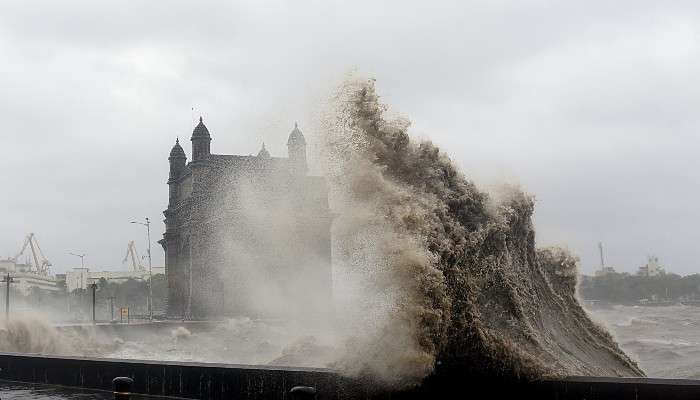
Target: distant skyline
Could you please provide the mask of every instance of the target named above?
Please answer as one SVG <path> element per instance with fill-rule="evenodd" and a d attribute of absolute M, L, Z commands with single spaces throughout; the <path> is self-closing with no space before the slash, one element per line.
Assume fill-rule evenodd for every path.
<path fill-rule="evenodd" d="M 333 90 L 349 72 L 376 78 L 378 90 L 393 111 L 412 120 L 414 137 L 432 140 L 454 159 L 467 176 L 485 188 L 500 182 L 517 183 L 536 197 L 535 223 L 538 245 L 563 244 L 581 257 L 581 271 L 589 274 L 599 267 L 597 244 L 604 242 L 607 264 L 621 271 L 635 272 L 653 253 L 666 270 L 681 274 L 699 273 L 700 152 L 700 84 L 696 76 L 700 66 L 700 4 L 692 1 L 661 2 L 642 0 L 568 2 L 528 1 L 448 1 L 444 2 L 226 1 L 31 1 L 8 0 L 0 3 L 0 50 L 4 59 L 0 82 L 0 189 L 0 257 L 14 256 L 28 232 L 33 232 L 58 273 L 81 264 L 69 252 L 86 253 L 86 265 L 92 268 L 128 268 L 122 261 L 128 241 L 135 240 L 140 254 L 145 255 L 145 228 L 128 222 L 149 216 L 153 222 L 153 262 L 162 267 L 162 212 L 167 204 L 168 153 L 178 136 L 189 157 L 189 137 L 200 114 L 213 135 L 212 152 L 256 155 L 263 141 L 272 155 L 286 155 L 286 137 L 297 120 L 313 148 L 321 109 Z"/>

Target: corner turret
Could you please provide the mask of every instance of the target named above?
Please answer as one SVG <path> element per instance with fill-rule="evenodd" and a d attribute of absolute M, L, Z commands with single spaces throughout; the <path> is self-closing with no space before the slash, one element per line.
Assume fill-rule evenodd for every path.
<path fill-rule="evenodd" d="M 202 117 L 200 115 L 199 124 L 194 128 L 191 140 L 192 142 L 192 161 L 198 161 L 206 159 L 211 154 L 210 149 L 211 136 L 207 128 L 203 123 Z"/>
<path fill-rule="evenodd" d="M 186 162 L 187 158 L 185 153 L 183 149 L 179 143 L 179 138 L 177 138 L 175 144 L 171 150 L 168 160 L 170 164 L 170 172 L 169 179 L 177 179 L 185 169 Z"/>
<path fill-rule="evenodd" d="M 304 137 L 296 122 L 294 128 L 289 136 L 287 145 L 288 147 L 288 154 L 291 167 L 295 173 L 306 174 L 307 170 L 306 147 L 306 142 Z"/>
<path fill-rule="evenodd" d="M 177 138 L 175 144 L 171 150 L 168 160 L 169 160 L 170 167 L 168 183 L 169 187 L 169 204 L 172 205 L 176 202 L 178 187 L 178 178 L 186 171 L 186 162 L 187 158 L 183 149 L 179 143 L 179 138 Z"/>

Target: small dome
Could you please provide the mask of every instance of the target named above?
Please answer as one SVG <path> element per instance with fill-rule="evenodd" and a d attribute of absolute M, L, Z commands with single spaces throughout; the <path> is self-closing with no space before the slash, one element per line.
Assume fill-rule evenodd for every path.
<path fill-rule="evenodd" d="M 261 158 L 270 158 L 270 154 L 266 149 L 264 142 L 263 141 L 262 147 L 257 156 Z"/>
<path fill-rule="evenodd" d="M 203 137 L 210 138 L 210 134 L 207 128 L 203 123 L 203 119 L 200 115 L 199 124 L 193 129 L 192 139 L 197 138 Z"/>
<path fill-rule="evenodd" d="M 299 129 L 297 124 L 295 121 L 295 125 L 294 128 L 290 134 L 289 136 L 287 145 L 289 146 L 294 145 L 306 145 L 306 142 L 304 137 L 302 133 Z"/>
<path fill-rule="evenodd" d="M 185 153 L 183 149 L 179 143 L 179 138 L 177 138 L 175 144 L 172 149 L 170 153 L 170 158 L 182 158 L 186 159 L 186 157 Z"/>

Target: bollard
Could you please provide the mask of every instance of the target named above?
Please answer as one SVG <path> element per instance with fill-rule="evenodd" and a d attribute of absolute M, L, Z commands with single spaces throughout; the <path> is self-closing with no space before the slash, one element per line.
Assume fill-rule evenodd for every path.
<path fill-rule="evenodd" d="M 117 377 L 112 380 L 114 396 L 115 400 L 129 400 L 134 380 L 128 377 Z"/>
<path fill-rule="evenodd" d="M 291 398 L 294 400 L 316 400 L 316 390 L 314 387 L 302 386 L 297 386 L 290 389 Z"/>

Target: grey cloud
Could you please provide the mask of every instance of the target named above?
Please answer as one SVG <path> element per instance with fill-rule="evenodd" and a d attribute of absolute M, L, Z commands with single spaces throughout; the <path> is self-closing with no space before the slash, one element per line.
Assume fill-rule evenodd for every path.
<path fill-rule="evenodd" d="M 284 138 L 295 119 L 312 130 L 316 110 L 335 83 L 350 69 L 376 77 L 383 97 L 395 110 L 413 119 L 413 134 L 435 141 L 463 166 L 466 174 L 486 183 L 504 179 L 518 181 L 538 198 L 536 220 L 540 242 L 566 242 L 582 256 L 584 271 L 595 269 L 597 240 L 606 242 L 611 262 L 623 269 L 634 270 L 648 253 L 657 253 L 670 269 L 688 274 L 696 271 L 695 227 L 700 216 L 693 205 L 700 200 L 696 157 L 698 121 L 694 108 L 700 96 L 700 87 L 693 75 L 700 65 L 699 7 L 696 2 L 620 1 L 553 2 L 549 1 L 389 2 L 284 2 L 172 1 L 128 2 L 46 1 L 5 1 L 0 4 L 0 50 L 4 56 L 0 78 L 1 189 L 2 229 L 0 233 L 0 255 L 11 255 L 20 247 L 24 233 L 34 231 L 59 271 L 77 265 L 67 250 L 85 251 L 90 265 L 117 267 L 128 239 L 143 244 L 143 232 L 127 221 L 149 215 L 155 222 L 155 236 L 161 234 L 160 213 L 167 203 L 167 155 L 176 136 L 187 143 L 195 117 L 203 113 L 214 136 L 213 150 L 222 153 L 256 153 L 263 139 L 273 154 L 285 153 Z"/>

